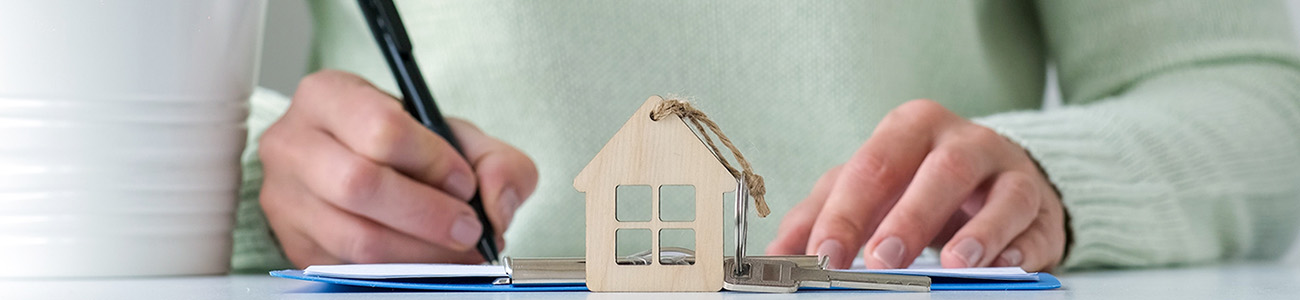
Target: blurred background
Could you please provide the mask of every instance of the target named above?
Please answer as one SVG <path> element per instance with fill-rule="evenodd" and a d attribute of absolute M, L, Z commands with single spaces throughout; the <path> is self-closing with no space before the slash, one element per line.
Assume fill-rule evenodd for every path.
<path fill-rule="evenodd" d="M 269 88 L 285 95 L 292 95 L 296 88 L 298 82 L 306 73 L 309 49 L 311 44 L 312 28 L 311 13 L 305 0 L 273 0 L 268 2 L 267 15 L 259 82 L 259 86 Z M 1047 74 L 1049 86 L 1044 95 L 1044 100 L 1048 108 L 1058 106 L 1060 102 L 1059 92 L 1056 88 L 1054 74 Z M 1287 0 L 1294 30 L 1300 39 L 1300 0 Z M 1300 261 L 1300 240 L 1298 238 L 1286 260 L 1291 261 Z"/>

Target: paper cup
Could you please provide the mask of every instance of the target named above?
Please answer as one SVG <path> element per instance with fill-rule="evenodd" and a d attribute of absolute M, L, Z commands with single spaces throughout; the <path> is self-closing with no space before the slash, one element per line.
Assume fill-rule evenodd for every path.
<path fill-rule="evenodd" d="M 229 267 L 232 229 L 240 175 L 239 155 L 244 145 L 247 104 L 256 76 L 266 0 L 194 1 L 150 0 L 46 0 L 8 2 L 0 12 L 0 277 L 20 278 L 185 275 L 226 273 Z"/>

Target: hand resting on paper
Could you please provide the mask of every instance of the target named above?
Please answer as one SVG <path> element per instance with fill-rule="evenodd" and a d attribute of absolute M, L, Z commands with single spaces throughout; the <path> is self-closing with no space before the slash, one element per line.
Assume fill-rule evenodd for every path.
<path fill-rule="evenodd" d="M 259 200 L 287 257 L 298 267 L 319 264 L 408 262 L 477 263 L 483 260 L 473 247 L 483 229 L 467 200 L 478 190 L 502 245 L 501 237 L 517 208 L 533 191 L 539 178 L 534 163 L 518 149 L 487 135 L 465 120 L 448 119 L 469 161 L 440 137 L 421 125 L 403 110 L 399 101 L 355 75 L 338 71 L 321 71 L 303 78 L 286 114 L 266 131 L 261 140 L 260 150 L 265 177 Z"/>
<path fill-rule="evenodd" d="M 858 250 L 862 248 L 867 268 L 906 268 L 927 246 L 940 248 L 940 263 L 947 268 L 1019 266 L 1029 271 L 1048 271 L 1062 260 L 1066 244 L 1065 212 L 1054 188 L 1024 149 L 993 131 L 962 118 L 933 101 L 915 100 L 899 106 L 883 119 L 870 137 L 847 162 L 828 171 L 819 179 L 809 196 L 786 215 L 776 238 L 767 249 L 768 254 L 829 254 L 831 267 L 847 268 Z"/>

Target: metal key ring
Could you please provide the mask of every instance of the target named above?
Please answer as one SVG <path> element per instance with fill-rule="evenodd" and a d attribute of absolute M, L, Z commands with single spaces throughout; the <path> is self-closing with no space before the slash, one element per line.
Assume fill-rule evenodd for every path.
<path fill-rule="evenodd" d="M 745 263 L 745 256 L 747 228 L 747 218 L 748 204 L 747 197 L 748 191 L 743 181 L 737 179 L 737 185 L 734 210 L 735 234 L 736 239 L 734 256 L 735 262 L 734 274 L 739 277 L 746 275 L 749 265 Z"/>

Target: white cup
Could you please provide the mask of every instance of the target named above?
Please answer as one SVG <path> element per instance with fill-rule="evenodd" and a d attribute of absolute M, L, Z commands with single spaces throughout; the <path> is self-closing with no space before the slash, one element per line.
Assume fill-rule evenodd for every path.
<path fill-rule="evenodd" d="M 239 155 L 244 145 L 247 104 L 256 76 L 266 0 L 44 0 L 6 2 L 0 12 L 0 278 L 135 276 L 218 274 L 229 271 L 232 226 L 240 176 Z"/>

